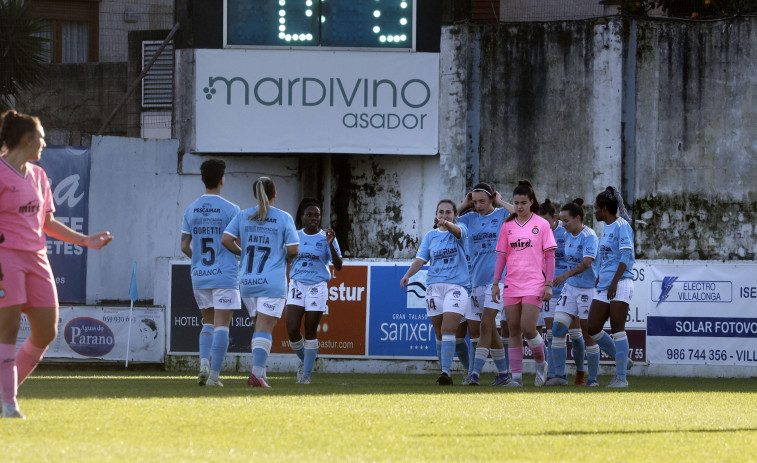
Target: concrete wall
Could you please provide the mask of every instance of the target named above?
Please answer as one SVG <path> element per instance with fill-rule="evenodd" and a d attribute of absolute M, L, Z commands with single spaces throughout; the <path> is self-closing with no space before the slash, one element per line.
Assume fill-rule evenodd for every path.
<path fill-rule="evenodd" d="M 647 258 L 716 259 L 757 259 L 757 253 L 757 136 L 757 19 L 743 18 L 729 21 L 706 23 L 640 23 L 638 29 L 638 50 L 635 147 L 636 155 L 635 169 L 636 215 L 648 221 L 647 227 L 637 227 L 637 242 L 642 255 Z"/>
<path fill-rule="evenodd" d="M 100 30 L 99 35 L 99 61 L 104 62 L 126 62 L 128 55 L 128 45 L 127 36 L 130 31 L 171 29 L 173 25 L 174 0 L 101 0 L 99 7 Z M 136 22 L 128 22 L 124 20 L 128 11 L 129 17 Z"/>
<path fill-rule="evenodd" d="M 199 166 L 208 157 L 185 154 L 179 163 L 177 140 L 148 140 L 114 137 L 95 137 L 93 141 L 90 192 L 90 217 L 89 228 L 91 232 L 108 230 L 116 237 L 112 243 L 100 251 L 88 252 L 87 303 L 92 304 L 105 300 L 127 300 L 132 264 L 135 260 L 138 265 L 137 279 L 140 299 L 154 299 L 156 290 L 156 265 L 164 257 L 184 257 L 179 248 L 181 223 L 186 207 L 205 191 L 199 173 Z M 219 156 L 227 162 L 226 184 L 222 195 L 243 208 L 251 207 L 254 203 L 252 184 L 255 179 L 264 174 L 273 178 L 277 186 L 278 197 L 276 206 L 286 211 L 295 211 L 299 200 L 298 161 L 295 157 Z M 168 281 L 158 281 L 159 291 L 164 289 L 159 285 L 167 285 Z"/>

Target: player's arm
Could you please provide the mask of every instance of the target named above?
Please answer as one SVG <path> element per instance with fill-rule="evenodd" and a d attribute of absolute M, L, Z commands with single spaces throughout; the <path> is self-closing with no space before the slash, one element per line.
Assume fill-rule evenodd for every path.
<path fill-rule="evenodd" d="M 500 208 L 504 208 L 507 212 L 511 214 L 515 212 L 514 206 L 510 203 L 504 201 L 501 195 L 497 190 L 495 193 L 493 203 L 494 207 Z"/>
<path fill-rule="evenodd" d="M 180 245 L 181 250 L 187 257 L 192 258 L 192 249 L 191 245 L 192 239 L 192 235 L 188 233 L 182 233 Z"/>
<path fill-rule="evenodd" d="M 438 227 L 446 227 L 447 229 L 455 238 L 460 239 L 462 235 L 462 231 L 459 225 L 458 225 L 453 222 L 447 221 L 443 219 L 437 222 Z"/>
<path fill-rule="evenodd" d="M 553 282 L 555 286 L 559 286 L 563 284 L 567 279 L 573 276 L 580 274 L 586 270 L 591 267 L 594 259 L 589 256 L 584 256 L 583 261 L 571 269 L 556 277 Z"/>
<path fill-rule="evenodd" d="M 469 208 L 473 207 L 473 205 L 472 192 L 468 192 L 464 200 L 457 206 L 458 214 L 458 216 L 462 216 L 464 211 Z"/>
<path fill-rule="evenodd" d="M 331 229 L 325 230 L 327 241 L 329 245 L 330 249 L 331 260 L 334 267 L 337 271 L 341 270 L 343 264 L 342 259 L 334 245 L 335 236 L 335 232 Z"/>
<path fill-rule="evenodd" d="M 221 243 L 227 249 L 231 252 L 238 256 L 240 256 L 242 252 L 239 242 L 238 238 L 228 233 L 224 232 Z"/>
<path fill-rule="evenodd" d="M 100 249 L 111 242 L 113 238 L 108 231 L 90 235 L 85 235 L 72 229 L 55 219 L 53 213 L 51 212 L 46 214 L 43 229 L 46 234 L 56 239 L 75 244 L 81 245 L 95 249 Z"/>
<path fill-rule="evenodd" d="M 291 262 L 299 253 L 299 245 L 300 244 L 297 243 L 289 245 L 286 246 L 287 254 L 286 259 L 288 263 L 292 263 Z"/>
<path fill-rule="evenodd" d="M 420 258 L 415 258 L 410 267 L 405 274 L 401 280 L 400 283 L 401 288 L 404 289 L 408 282 L 410 278 L 416 274 L 423 266 L 426 262 Z"/>

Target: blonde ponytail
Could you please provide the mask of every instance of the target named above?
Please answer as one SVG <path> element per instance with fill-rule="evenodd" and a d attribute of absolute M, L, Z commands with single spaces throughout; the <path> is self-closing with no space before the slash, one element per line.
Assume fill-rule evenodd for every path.
<path fill-rule="evenodd" d="M 262 222 L 264 221 L 267 215 L 268 209 L 270 206 L 270 201 L 274 198 L 276 190 L 274 182 L 268 177 L 261 177 L 255 181 L 253 188 L 253 192 L 258 204 L 258 210 L 249 218 Z"/>

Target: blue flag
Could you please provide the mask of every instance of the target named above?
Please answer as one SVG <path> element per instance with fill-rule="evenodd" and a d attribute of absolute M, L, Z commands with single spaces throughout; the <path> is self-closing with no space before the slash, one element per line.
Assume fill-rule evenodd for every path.
<path fill-rule="evenodd" d="M 129 293 L 132 302 L 136 302 L 138 298 L 138 293 L 136 279 L 136 272 L 137 264 L 138 263 L 134 262 Z"/>

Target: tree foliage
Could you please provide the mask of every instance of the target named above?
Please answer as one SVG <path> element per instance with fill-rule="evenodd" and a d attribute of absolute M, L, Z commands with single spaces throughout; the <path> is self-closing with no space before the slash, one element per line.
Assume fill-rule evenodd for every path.
<path fill-rule="evenodd" d="M 0 0 L 0 109 L 7 106 L 23 91 L 27 91 L 42 81 L 45 71 L 45 61 L 46 45 L 50 40 L 39 35 L 47 31 L 47 23 L 40 19 L 33 17 L 28 0 Z"/>
<path fill-rule="evenodd" d="M 738 15 L 757 14 L 757 0 L 623 0 L 620 8 L 622 13 L 636 15 L 648 15 L 651 11 L 659 9 L 666 15 L 672 17 L 699 19 L 725 17 L 729 17 Z"/>

